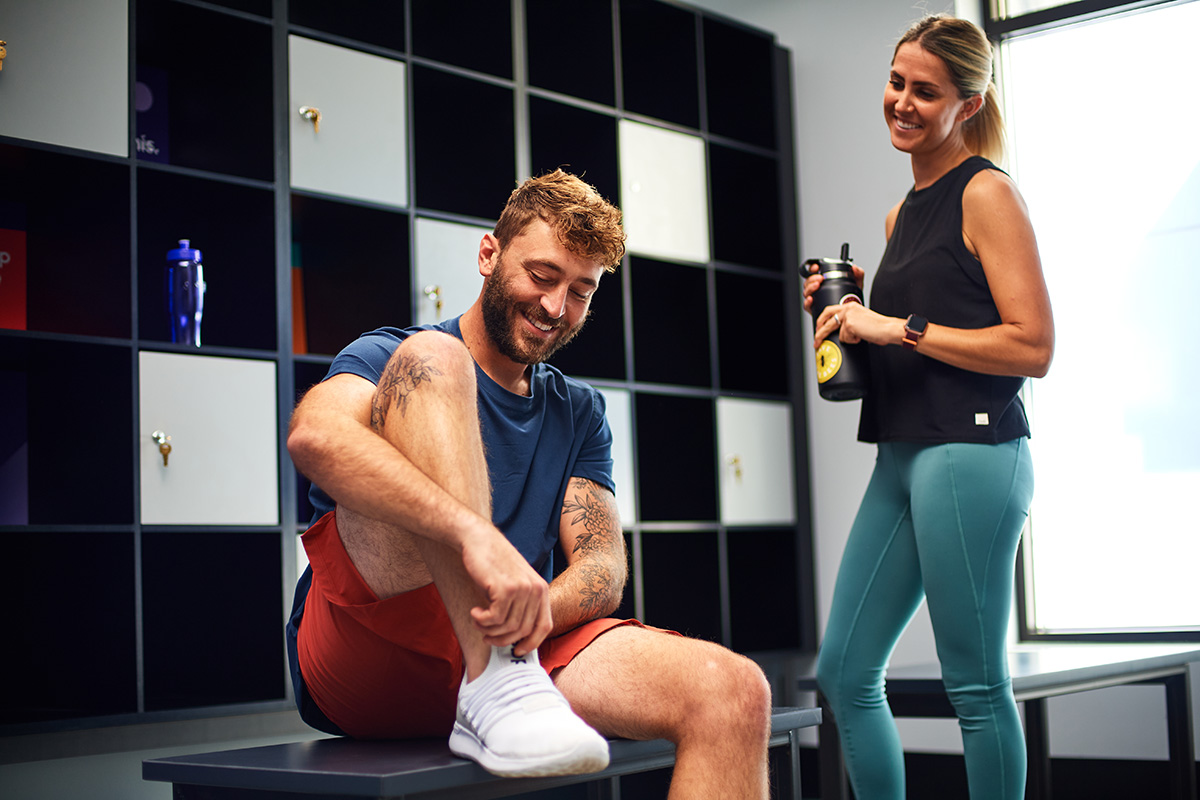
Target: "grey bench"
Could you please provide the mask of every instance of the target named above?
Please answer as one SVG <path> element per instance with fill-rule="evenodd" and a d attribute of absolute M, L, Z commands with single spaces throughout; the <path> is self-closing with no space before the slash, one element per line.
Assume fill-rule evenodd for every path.
<path fill-rule="evenodd" d="M 504 797 L 567 785 L 589 783 L 589 797 L 615 800 L 620 797 L 619 777 L 669 766 L 674 764 L 675 746 L 664 740 L 638 741 L 610 739 L 610 765 L 604 771 L 588 775 L 509 779 L 495 777 L 474 763 L 451 755 L 445 740 L 369 741 L 334 738 L 253 748 L 144 760 L 143 779 L 172 783 L 175 800 L 327 800 L 351 798 L 389 798 L 409 800 Z M 799 730 L 820 724 L 821 710 L 813 708 L 775 708 L 772 715 L 771 747 L 786 746 L 791 773 L 779 796 L 800 799 Z"/>
<path fill-rule="evenodd" d="M 1051 796 L 1049 742 L 1045 698 L 1112 686 L 1151 683 L 1163 684 L 1166 692 L 1167 723 L 1173 800 L 1196 800 L 1197 792 L 1188 664 L 1200 662 L 1200 650 L 1195 645 L 1047 643 L 1019 645 L 1008 654 L 1014 697 L 1025 706 L 1025 733 L 1028 756 L 1027 800 L 1048 800 Z M 887 674 L 886 695 L 896 717 L 956 717 L 942 683 L 938 663 L 892 668 Z M 824 725 L 818 734 L 822 800 L 841 800 L 848 796 L 835 719 L 821 697 L 819 702 L 832 725 Z M 801 691 L 818 691 L 815 674 L 815 658 L 803 661 L 798 686 Z"/>

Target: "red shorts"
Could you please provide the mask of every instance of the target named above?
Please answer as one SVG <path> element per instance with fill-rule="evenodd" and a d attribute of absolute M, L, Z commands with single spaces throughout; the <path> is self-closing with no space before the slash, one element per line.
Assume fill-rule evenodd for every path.
<path fill-rule="evenodd" d="M 360 738 L 406 738 L 449 735 L 455 718 L 456 700 L 464 669 L 461 651 L 437 589 L 431 585 L 380 601 L 360 576 L 342 544 L 332 511 L 307 530 L 302 538 L 314 574 L 298 636 L 299 666 L 308 692 L 324 714 L 348 735 Z M 544 642 L 539 649 L 540 664 L 548 673 L 568 663 L 600 634 L 624 624 L 642 625 L 635 620 L 599 619 Z"/>

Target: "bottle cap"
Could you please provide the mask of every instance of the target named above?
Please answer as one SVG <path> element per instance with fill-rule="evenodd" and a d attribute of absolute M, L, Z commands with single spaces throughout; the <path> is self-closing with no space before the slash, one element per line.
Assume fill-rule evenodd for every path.
<path fill-rule="evenodd" d="M 202 257 L 201 250 L 190 248 L 190 240 L 182 238 L 179 242 L 179 248 L 170 250 L 167 255 L 167 261 L 192 261 L 198 263 L 202 261 Z"/>

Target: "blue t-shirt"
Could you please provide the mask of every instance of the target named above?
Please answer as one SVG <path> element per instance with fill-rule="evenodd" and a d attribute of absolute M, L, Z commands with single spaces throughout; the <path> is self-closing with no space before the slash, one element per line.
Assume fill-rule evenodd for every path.
<path fill-rule="evenodd" d="M 549 581 L 553 574 L 553 552 L 558 540 L 563 500 L 571 477 L 585 478 L 613 490 L 611 447 L 612 435 L 606 419 L 604 395 L 589 385 L 566 376 L 556 368 L 546 364 L 533 365 L 529 397 L 517 395 L 499 386 L 476 364 L 481 431 L 492 488 L 493 521 L 531 565 Z M 422 330 L 440 330 L 461 339 L 458 317 L 442 323 L 405 329 L 383 328 L 364 334 L 336 355 L 326 378 L 342 373 L 356 374 L 376 384 L 395 349 L 404 338 Z M 315 520 L 334 507 L 332 500 L 314 484 L 309 496 L 316 510 Z"/>

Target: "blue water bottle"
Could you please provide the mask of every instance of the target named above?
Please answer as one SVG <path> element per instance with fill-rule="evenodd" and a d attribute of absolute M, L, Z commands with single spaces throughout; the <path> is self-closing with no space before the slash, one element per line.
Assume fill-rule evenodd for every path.
<path fill-rule="evenodd" d="M 165 282 L 167 307 L 170 323 L 172 342 L 200 347 L 201 343 L 201 325 L 206 287 L 203 275 L 201 250 L 191 248 L 189 239 L 181 239 L 177 249 L 170 250 L 167 255 L 168 263 Z"/>

